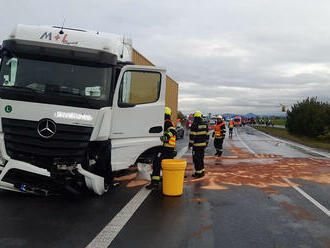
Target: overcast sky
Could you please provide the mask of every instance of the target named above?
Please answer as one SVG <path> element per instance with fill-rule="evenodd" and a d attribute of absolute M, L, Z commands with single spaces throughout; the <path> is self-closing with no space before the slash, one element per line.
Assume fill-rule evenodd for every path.
<path fill-rule="evenodd" d="M 242 113 L 280 113 L 280 104 L 290 105 L 309 96 L 315 96 L 324 101 L 330 101 L 330 0 L 234 0 L 190 1 L 168 0 L 164 1 L 146 0 L 133 1 L 121 0 L 74 1 L 66 0 L 47 1 L 43 0 L 0 0 L 2 8 L 0 19 L 0 40 L 5 39 L 10 31 L 16 24 L 61 25 L 65 17 L 66 22 L 65 26 L 122 34 L 132 37 L 134 47 L 151 60 L 154 64 L 166 67 L 169 75 L 179 83 L 179 109 L 186 113 L 196 110 L 200 110 L 205 113 L 223 113 L 227 112 Z"/>

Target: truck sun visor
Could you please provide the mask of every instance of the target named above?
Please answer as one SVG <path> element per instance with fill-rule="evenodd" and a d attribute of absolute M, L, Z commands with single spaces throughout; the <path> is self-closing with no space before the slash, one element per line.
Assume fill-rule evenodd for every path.
<path fill-rule="evenodd" d="M 22 54 L 33 55 L 40 58 L 44 57 L 53 58 L 60 58 L 73 60 L 80 61 L 90 62 L 98 64 L 111 65 L 115 65 L 117 62 L 117 56 L 114 54 L 92 49 L 84 49 L 76 47 L 59 45 L 46 44 L 39 42 L 28 41 L 18 40 L 5 40 L 3 42 L 2 49 L 10 52 L 14 54 Z"/>

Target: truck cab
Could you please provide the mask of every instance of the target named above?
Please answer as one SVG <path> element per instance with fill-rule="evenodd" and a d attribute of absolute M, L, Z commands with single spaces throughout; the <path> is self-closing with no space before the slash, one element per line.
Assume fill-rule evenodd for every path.
<path fill-rule="evenodd" d="M 132 41 L 117 35 L 58 27 L 18 25 L 3 42 L 1 50 L 0 85 L 0 187 L 9 190 L 34 193 L 68 190 L 76 192 L 85 187 L 100 196 L 107 190 L 115 171 L 125 169 L 143 159 L 151 158 L 161 145 L 160 137 L 163 131 L 166 69 L 150 66 L 138 66 L 131 63 L 132 49 Z"/>

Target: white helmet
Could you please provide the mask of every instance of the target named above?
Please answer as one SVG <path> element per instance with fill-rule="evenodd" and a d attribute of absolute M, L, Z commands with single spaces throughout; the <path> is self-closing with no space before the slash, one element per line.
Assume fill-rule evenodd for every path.
<path fill-rule="evenodd" d="M 218 114 L 217 119 L 223 119 L 223 118 L 220 114 L 219 116 Z"/>

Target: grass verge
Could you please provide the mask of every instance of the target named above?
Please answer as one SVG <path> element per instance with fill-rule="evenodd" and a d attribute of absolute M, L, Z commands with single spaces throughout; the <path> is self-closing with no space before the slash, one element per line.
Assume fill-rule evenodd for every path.
<path fill-rule="evenodd" d="M 286 119 L 275 119 L 274 122 L 275 125 L 281 125 L 285 126 L 286 122 Z"/>
<path fill-rule="evenodd" d="M 257 129 L 273 136 L 282 138 L 296 142 L 310 147 L 318 148 L 326 150 L 330 152 L 330 145 L 329 141 L 326 141 L 320 140 L 316 138 L 312 138 L 304 136 L 293 135 L 289 133 L 286 129 L 282 128 L 272 128 L 260 127 L 256 127 L 256 129 Z"/>

